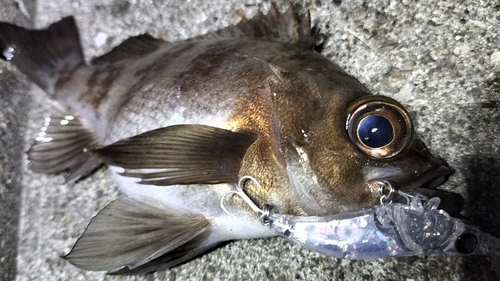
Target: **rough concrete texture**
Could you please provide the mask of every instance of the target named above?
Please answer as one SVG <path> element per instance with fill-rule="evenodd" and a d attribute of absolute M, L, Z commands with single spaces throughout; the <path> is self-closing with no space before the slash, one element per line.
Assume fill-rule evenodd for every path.
<path fill-rule="evenodd" d="M 314 21 L 327 37 L 323 53 L 346 69 L 375 93 L 392 96 L 404 104 L 414 116 L 419 134 L 433 151 L 447 160 L 457 173 L 441 188 L 462 193 L 466 199 L 464 214 L 470 221 L 493 235 L 500 236 L 500 146 L 500 6 L 497 1 L 391 1 L 385 0 L 363 1 L 311 1 L 298 1 L 303 8 L 311 11 Z M 1 197 L 0 280 L 15 280 L 16 266 L 13 257 L 17 254 L 17 280 L 408 280 L 500 280 L 500 257 L 472 257 L 436 256 L 360 261 L 339 260 L 322 256 L 278 238 L 237 241 L 174 269 L 147 276 L 118 277 L 79 270 L 60 258 L 78 238 L 93 215 L 119 194 L 104 168 L 75 185 L 65 185 L 62 175 L 38 175 L 27 170 L 25 151 L 54 106 L 39 88 L 33 85 L 29 91 L 25 77 L 2 61 L 0 68 L 1 118 L 0 122 L 1 154 Z M 259 9 L 267 11 L 270 3 L 257 0 L 174 1 L 170 0 L 46 0 L 35 3 L 18 0 L 3 0 L 0 10 L 0 19 L 30 26 L 43 27 L 65 16 L 74 15 L 81 31 L 82 42 L 87 58 L 102 54 L 128 37 L 146 32 L 172 41 L 184 39 L 236 23 L 235 10 L 242 7 L 250 17 Z M 21 204 L 19 225 L 17 221 L 18 200 Z M 19 226 L 18 244 L 14 235 Z M 17 197 L 22 187 L 22 198 Z M 283 9 L 287 4 L 279 1 Z"/>
<path fill-rule="evenodd" d="M 30 109 L 29 102 L 29 82 L 13 68 L 2 64 L 0 68 L 0 162 L 0 280 L 14 280 L 16 276 L 16 265 L 19 225 L 19 216 L 22 186 L 21 182 L 25 168 L 23 162 L 24 136 L 28 119 L 27 114 Z M 14 2 L 0 5 L 0 20 L 10 21 L 19 24 L 29 25 L 29 20 L 21 16 L 18 7 Z M 28 7 L 34 9 L 34 4 Z"/>

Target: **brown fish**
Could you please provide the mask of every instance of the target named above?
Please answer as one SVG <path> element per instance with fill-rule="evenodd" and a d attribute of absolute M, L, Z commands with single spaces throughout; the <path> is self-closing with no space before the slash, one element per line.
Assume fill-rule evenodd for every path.
<path fill-rule="evenodd" d="M 220 202 L 244 175 L 254 177 L 260 185 L 247 180 L 243 191 L 259 206 L 270 205 L 281 214 L 323 216 L 356 210 L 378 204 L 383 191 L 378 188 L 381 181 L 389 182 L 399 191 L 410 194 L 425 193 L 454 202 L 457 196 L 432 189 L 442 183 L 452 171 L 443 160 L 432 156 L 415 134 L 411 118 L 402 105 L 390 98 L 372 94 L 352 76 L 314 50 L 319 31 L 311 27 L 309 14 L 300 19 L 292 5 L 283 15 L 273 5 L 268 15 L 258 14 L 250 20 L 244 18 L 237 25 L 181 42 L 167 42 L 145 35 L 130 38 L 111 51 L 88 64 L 84 61 L 76 26 L 72 18 L 66 18 L 42 30 L 29 30 L 6 23 L 0 23 L 0 46 L 2 58 L 13 63 L 34 82 L 67 108 L 67 113 L 50 117 L 29 152 L 30 169 L 43 173 L 68 172 L 68 180 L 76 180 L 86 175 L 102 163 L 108 164 L 125 196 L 113 201 L 94 218 L 66 258 L 82 269 L 124 273 L 148 272 L 161 267 L 172 267 L 229 240 L 274 236 L 274 232 L 262 225 L 255 214 L 240 197 L 225 197 L 223 210 Z"/>

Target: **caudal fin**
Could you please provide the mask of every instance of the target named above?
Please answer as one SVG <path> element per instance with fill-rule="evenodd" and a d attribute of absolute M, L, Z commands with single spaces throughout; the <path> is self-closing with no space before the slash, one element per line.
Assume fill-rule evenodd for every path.
<path fill-rule="evenodd" d="M 73 17 L 67 17 L 51 25 L 47 29 L 41 30 L 30 30 L 4 22 L 0 22 L 0 58 L 10 61 L 30 79 L 51 95 L 58 78 L 72 71 L 75 67 L 84 62 L 77 28 Z"/>

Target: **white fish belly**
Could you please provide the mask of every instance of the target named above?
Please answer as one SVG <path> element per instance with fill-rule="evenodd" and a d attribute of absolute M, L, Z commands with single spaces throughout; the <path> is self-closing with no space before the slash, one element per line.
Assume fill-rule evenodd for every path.
<path fill-rule="evenodd" d="M 110 168 L 121 190 L 125 195 L 129 196 L 140 195 L 155 200 L 163 204 L 167 208 L 178 211 L 190 216 L 202 216 L 208 218 L 212 223 L 212 235 L 214 240 L 222 241 L 236 239 L 246 239 L 275 236 L 274 232 L 260 223 L 258 215 L 246 206 L 242 207 L 231 205 L 225 205 L 231 214 L 226 214 L 221 207 L 221 199 L 226 193 L 234 188 L 234 184 L 194 185 L 179 185 L 165 186 L 143 185 L 138 183 L 139 179 L 135 178 L 121 176 L 119 173 L 123 172 L 123 168 L 112 166 Z M 231 196 L 227 196 L 226 204 L 231 204 Z"/>

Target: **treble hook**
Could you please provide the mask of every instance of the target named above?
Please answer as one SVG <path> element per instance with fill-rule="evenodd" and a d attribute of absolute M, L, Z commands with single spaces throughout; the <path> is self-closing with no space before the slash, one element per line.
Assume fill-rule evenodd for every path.
<path fill-rule="evenodd" d="M 222 197 L 220 203 L 221 208 L 226 214 L 231 215 L 224 205 L 224 201 L 227 195 L 231 194 L 235 194 L 241 197 L 248 205 L 252 210 L 260 215 L 261 223 L 265 224 L 269 223 L 267 222 L 270 212 L 270 207 L 266 205 L 263 209 L 259 208 L 243 190 L 243 186 L 246 181 L 249 180 L 253 182 L 260 188 L 263 188 L 258 181 L 254 177 L 250 176 L 243 176 L 238 182 L 235 190 L 231 190 L 225 193 Z"/>
<path fill-rule="evenodd" d="M 406 199 L 406 204 L 410 204 L 411 198 L 415 197 L 412 195 L 396 189 L 392 186 L 390 182 L 386 181 L 379 181 L 378 183 L 377 181 L 378 187 L 377 192 L 379 193 L 380 197 L 380 203 L 383 205 L 387 204 L 391 204 L 395 193 L 401 196 Z"/>

